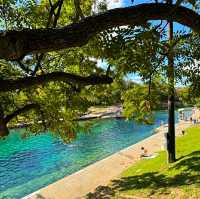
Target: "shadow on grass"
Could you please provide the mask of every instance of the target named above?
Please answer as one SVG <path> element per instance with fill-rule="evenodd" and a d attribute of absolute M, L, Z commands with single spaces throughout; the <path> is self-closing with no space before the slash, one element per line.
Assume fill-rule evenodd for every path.
<path fill-rule="evenodd" d="M 183 157 L 179 159 L 179 161 L 169 168 L 168 171 L 173 173 L 178 173 L 177 175 L 171 176 L 157 172 L 150 172 L 144 173 L 140 175 L 136 175 L 125 177 L 115 180 L 113 180 L 111 186 L 103 186 L 97 187 L 97 188 L 94 193 L 90 193 L 85 197 L 88 199 L 108 199 L 115 195 L 116 192 L 121 191 L 126 191 L 144 189 L 146 188 L 156 191 L 161 188 L 175 188 L 184 185 L 191 185 L 193 184 L 200 185 L 200 151 L 196 151 Z"/>

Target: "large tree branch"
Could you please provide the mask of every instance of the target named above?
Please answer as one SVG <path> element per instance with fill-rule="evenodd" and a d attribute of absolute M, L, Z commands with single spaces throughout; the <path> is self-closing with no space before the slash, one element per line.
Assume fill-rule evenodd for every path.
<path fill-rule="evenodd" d="M 24 107 L 18 109 L 12 113 L 8 115 L 4 118 L 4 120 L 6 124 L 12 119 L 18 115 L 25 112 L 30 111 L 32 109 L 38 109 L 39 111 L 40 107 L 38 104 L 27 104 L 29 105 L 25 105 Z"/>
<path fill-rule="evenodd" d="M 7 136 L 9 133 L 9 131 L 7 125 L 8 122 L 15 117 L 20 114 L 28 111 L 32 109 L 36 109 L 40 111 L 40 106 L 37 104 L 27 104 L 29 105 L 25 105 L 25 106 L 18 109 L 12 113 L 4 117 L 0 117 L 0 138 L 3 137 Z"/>
<path fill-rule="evenodd" d="M 140 25 L 144 24 L 149 20 L 166 20 L 175 21 L 181 24 L 189 27 L 200 34 L 200 15 L 190 9 L 184 7 L 173 5 L 158 3 L 153 3 L 151 4 L 142 4 L 130 7 L 124 8 L 120 8 L 114 9 L 98 15 L 88 17 L 84 19 L 78 23 L 71 24 L 66 26 L 62 28 L 52 29 L 36 29 L 17 31 L 11 31 L 0 34 L 0 58 L 11 60 L 15 60 L 20 58 L 29 53 L 42 53 L 66 48 L 75 47 L 79 47 L 85 45 L 91 37 L 97 33 L 113 27 L 124 25 Z M 168 14 L 174 11 L 172 14 Z"/>
<path fill-rule="evenodd" d="M 85 77 L 73 74 L 61 72 L 55 72 L 51 73 L 42 75 L 39 75 L 35 77 L 30 76 L 28 77 L 20 78 L 15 80 L 11 79 L 5 80 L 0 80 L 0 92 L 11 91 L 18 89 L 28 88 L 35 85 L 42 85 L 48 82 L 53 81 L 62 81 L 68 83 L 72 83 L 79 84 L 84 86 L 88 85 L 107 84 L 112 83 L 113 79 L 109 77 L 104 75 L 92 75 Z"/>

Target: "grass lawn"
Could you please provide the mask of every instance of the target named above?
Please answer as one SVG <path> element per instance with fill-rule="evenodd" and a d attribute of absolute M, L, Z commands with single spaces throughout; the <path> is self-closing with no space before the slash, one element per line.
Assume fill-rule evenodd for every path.
<path fill-rule="evenodd" d="M 111 185 L 106 187 L 104 186 L 98 187 L 94 193 L 88 195 L 88 198 L 109 199 L 107 198 L 120 199 L 141 199 L 145 198 L 158 199 L 200 199 L 200 126 L 196 126 L 186 130 L 186 135 L 177 138 L 176 146 L 177 154 L 177 162 L 172 164 L 167 164 L 167 154 L 163 151 L 159 152 L 159 156 L 154 159 L 148 159 L 142 160 L 135 164 L 127 170 L 123 172 L 119 179 L 113 180 Z"/>

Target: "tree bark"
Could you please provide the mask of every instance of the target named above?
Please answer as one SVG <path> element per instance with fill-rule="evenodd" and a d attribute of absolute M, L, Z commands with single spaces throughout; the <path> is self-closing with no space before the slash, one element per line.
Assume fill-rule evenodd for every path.
<path fill-rule="evenodd" d="M 40 111 L 40 106 L 37 104 L 29 104 L 25 105 L 25 106 L 18 109 L 12 113 L 6 116 L 5 117 L 2 113 L 4 112 L 1 110 L 0 111 L 0 134 L 0 138 L 3 137 L 5 137 L 9 135 L 9 130 L 7 126 L 8 122 L 15 117 L 20 114 L 28 111 L 32 109 L 38 109 L 36 110 Z"/>
<path fill-rule="evenodd" d="M 18 109 L 12 113 L 6 116 L 4 120 L 6 124 L 12 119 L 18 115 L 22 113 L 26 112 L 32 109 L 36 109 L 39 110 L 40 108 L 41 107 L 37 104 L 29 104 L 25 105 L 25 106 Z"/>
<path fill-rule="evenodd" d="M 7 127 L 7 124 L 3 118 L 0 118 L 0 138 L 3 137 L 7 136 L 9 133 L 9 131 Z"/>
<path fill-rule="evenodd" d="M 125 8 L 119 8 L 111 10 L 101 14 L 88 17 L 84 19 L 78 23 L 73 23 L 62 28 L 34 29 L 27 29 L 20 31 L 14 31 L 4 32 L 0 34 L 0 58 L 11 60 L 17 60 L 29 53 L 41 53 L 58 50 L 66 48 L 75 47 L 79 47 L 85 45 L 91 37 L 100 32 L 113 27 L 124 25 L 141 25 L 146 24 L 148 20 L 168 20 L 175 21 L 189 27 L 200 34 L 200 15 L 190 9 L 183 7 L 174 5 L 159 3 L 153 3 L 149 4 L 147 3 Z"/>
<path fill-rule="evenodd" d="M 2 107 L 0 103 L 0 138 L 3 137 L 7 136 L 9 133 L 6 122 L 4 118 L 4 112 Z"/>
<path fill-rule="evenodd" d="M 92 75 L 85 77 L 83 77 L 78 75 L 62 72 L 52 72 L 52 73 L 41 75 L 39 75 L 35 77 L 30 76 L 30 77 L 19 78 L 15 80 L 11 79 L 5 80 L 0 80 L 0 92 L 11 91 L 15 91 L 13 90 L 27 88 L 31 87 L 35 85 L 43 85 L 51 81 L 62 81 L 68 83 L 72 83 L 79 84 L 83 86 L 90 85 L 105 84 L 109 84 L 113 82 L 113 80 L 112 78 L 105 75 Z"/>
<path fill-rule="evenodd" d="M 173 54 L 172 49 L 171 49 L 168 56 L 168 80 L 169 84 L 168 99 L 168 137 L 167 135 L 168 143 L 168 148 L 167 146 L 168 154 L 168 162 L 171 163 L 175 162 L 176 161 L 175 146 L 175 111 L 174 113 L 175 106 L 175 102 L 174 81 L 174 58 Z M 168 29 L 169 33 L 169 42 L 173 40 L 173 22 L 171 21 L 169 21 L 169 25 Z M 168 0 L 168 4 L 172 4 L 172 0 Z"/>

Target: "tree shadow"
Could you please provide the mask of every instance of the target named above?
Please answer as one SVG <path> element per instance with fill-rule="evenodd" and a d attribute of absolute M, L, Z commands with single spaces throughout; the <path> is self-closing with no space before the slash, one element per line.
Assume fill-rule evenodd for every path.
<path fill-rule="evenodd" d="M 113 180 L 111 186 L 103 187 L 104 190 L 105 190 L 109 191 L 104 195 L 104 191 L 102 191 L 102 189 L 98 188 L 96 189 L 94 193 L 90 193 L 89 193 L 86 198 L 89 199 L 107 199 L 111 198 L 111 196 L 115 195 L 116 192 L 121 191 L 126 191 L 143 189 L 147 188 L 153 190 L 155 192 L 159 189 L 165 188 L 165 190 L 169 188 L 178 188 L 179 186 L 186 185 L 191 185 L 193 184 L 200 185 L 200 151 L 196 151 L 194 152 L 189 154 L 179 159 L 179 161 L 169 168 L 169 172 L 175 172 L 179 171 L 177 175 L 172 176 L 157 172 L 150 172 L 144 173 L 140 175 L 136 175 L 125 177 L 123 177 L 119 179 Z M 89 195 L 90 194 L 90 197 L 88 197 Z"/>
<path fill-rule="evenodd" d="M 161 174 L 159 174 L 156 172 L 150 172 L 140 175 L 136 175 L 127 177 L 123 177 L 117 180 L 113 180 L 112 182 L 112 186 L 114 189 L 115 190 L 122 191 L 126 191 L 130 190 L 135 189 L 151 188 L 157 189 L 161 187 L 166 187 L 167 183 L 166 183 L 167 181 L 165 175 Z"/>
<path fill-rule="evenodd" d="M 108 186 L 98 186 L 92 194 L 91 192 L 86 195 L 86 198 L 89 199 L 110 199 L 113 195 L 114 197 L 115 191 L 113 190 L 114 189 Z"/>
<path fill-rule="evenodd" d="M 200 151 L 195 151 L 181 158 L 182 159 L 178 162 L 172 167 L 169 169 L 181 170 L 181 173 L 177 175 L 172 178 L 169 184 L 171 186 L 177 186 L 195 184 L 200 185 Z"/>

